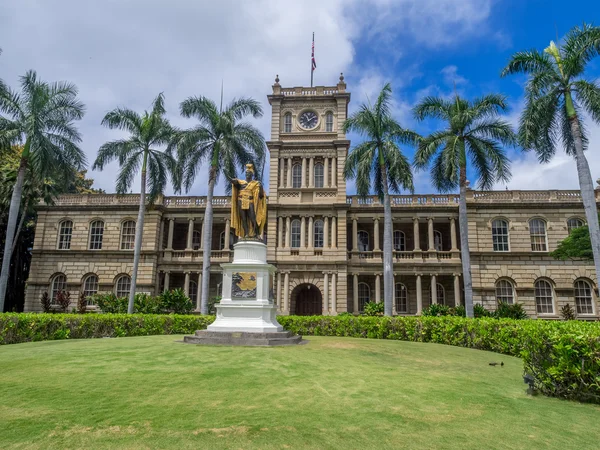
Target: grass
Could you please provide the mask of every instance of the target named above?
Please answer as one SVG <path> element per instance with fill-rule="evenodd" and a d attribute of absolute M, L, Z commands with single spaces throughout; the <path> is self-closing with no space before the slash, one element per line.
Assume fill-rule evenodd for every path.
<path fill-rule="evenodd" d="M 392 448 L 433 449 L 598 448 L 600 407 L 525 394 L 521 360 L 492 353 L 433 344 L 342 338 L 309 337 L 309 345 L 287 348 L 204 347 L 179 344 L 174 336 L 154 336 L 146 337 L 29 343 L 0 347 L 0 448 L 250 448 L 377 449 Z M 489 367 L 489 363 L 504 361 L 504 366 Z"/>

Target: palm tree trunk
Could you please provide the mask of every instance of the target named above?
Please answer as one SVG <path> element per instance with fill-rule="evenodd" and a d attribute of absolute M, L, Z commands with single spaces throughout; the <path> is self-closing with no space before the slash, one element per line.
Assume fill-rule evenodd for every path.
<path fill-rule="evenodd" d="M 581 130 L 576 116 L 569 118 L 575 147 L 575 156 L 580 187 L 581 195 L 588 225 L 591 242 L 596 274 L 597 283 L 600 283 L 600 230 L 598 218 L 598 212 L 592 178 L 588 163 L 583 150 L 583 144 Z"/>
<path fill-rule="evenodd" d="M 391 204 L 389 194 L 387 171 L 385 164 L 380 164 L 384 197 L 384 223 L 383 246 L 383 268 L 384 290 L 384 314 L 391 317 L 393 313 L 393 295 L 394 291 L 393 268 L 392 241 L 393 239 Z"/>
<path fill-rule="evenodd" d="M 16 228 L 11 248 L 11 257 L 13 256 L 21 229 L 22 229 L 26 216 L 26 212 L 28 208 L 28 207 L 27 203 L 26 205 Z"/>
<path fill-rule="evenodd" d="M 16 229 L 17 222 L 20 209 L 21 200 L 24 181 L 27 165 L 27 155 L 23 155 L 21 159 L 18 173 L 11 199 L 5 239 L 5 244 L 0 275 L 0 314 L 4 309 L 5 299 L 9 276 L 13 241 Z M 28 142 L 25 147 L 28 151 Z M 27 152 L 24 149 L 23 153 Z"/>
<path fill-rule="evenodd" d="M 474 318 L 473 302 L 472 283 L 470 257 L 470 253 L 468 239 L 468 222 L 466 198 L 467 181 L 466 176 L 466 166 L 460 167 L 460 184 L 459 207 L 459 227 L 461 246 L 461 255 L 463 274 L 463 279 L 465 295 L 465 301 L 466 317 Z"/>
<path fill-rule="evenodd" d="M 144 156 L 144 161 L 141 173 L 141 182 L 140 199 L 138 216 L 136 228 L 133 269 L 132 270 L 131 286 L 129 295 L 128 308 L 128 314 L 133 314 L 137 280 L 138 269 L 143 238 L 143 232 L 145 212 L 146 172 L 147 151 Z"/>
<path fill-rule="evenodd" d="M 207 203 L 205 213 L 203 228 L 204 232 L 203 251 L 202 285 L 201 296 L 201 314 L 208 314 L 208 301 L 210 281 L 210 265 L 211 251 L 212 235 L 213 213 L 213 207 L 212 203 L 214 188 L 216 180 L 216 170 L 212 165 L 209 172 L 209 180 L 207 198 Z"/>

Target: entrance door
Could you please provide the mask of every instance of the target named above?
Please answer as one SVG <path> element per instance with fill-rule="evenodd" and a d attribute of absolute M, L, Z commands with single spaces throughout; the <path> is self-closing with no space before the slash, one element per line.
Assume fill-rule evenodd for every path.
<path fill-rule="evenodd" d="M 318 288 L 314 286 L 309 286 L 307 285 L 299 291 L 296 299 L 295 312 L 296 315 L 302 315 L 306 316 L 311 315 L 322 315 L 322 303 L 321 294 Z"/>

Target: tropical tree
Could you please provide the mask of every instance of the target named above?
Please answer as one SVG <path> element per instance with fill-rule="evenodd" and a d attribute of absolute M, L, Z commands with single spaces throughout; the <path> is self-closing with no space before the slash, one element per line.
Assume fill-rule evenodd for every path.
<path fill-rule="evenodd" d="M 207 201 L 204 220 L 203 265 L 202 273 L 201 314 L 208 314 L 208 295 L 209 291 L 213 212 L 212 200 L 215 187 L 222 173 L 228 180 L 236 176 L 237 168 L 242 168 L 247 163 L 255 163 L 256 175 L 260 178 L 265 157 L 265 141 L 260 131 L 252 125 L 240 121 L 250 114 L 256 119 L 262 116 L 262 108 L 256 100 L 248 98 L 234 100 L 224 109 L 221 101 L 220 107 L 206 97 L 190 97 L 181 103 L 180 110 L 183 117 L 198 119 L 198 124 L 194 127 L 178 134 L 177 147 L 182 174 L 180 182 L 187 192 L 191 189 L 201 166 L 205 162 L 209 164 Z"/>
<path fill-rule="evenodd" d="M 365 141 L 355 146 L 348 156 L 344 169 L 345 179 L 355 179 L 357 192 L 361 196 L 369 195 L 372 188 L 384 204 L 383 261 L 384 293 L 384 314 L 391 317 L 393 310 L 392 306 L 394 289 L 393 274 L 393 257 L 392 253 L 393 231 L 390 192 L 398 192 L 402 189 L 413 190 L 413 180 L 410 163 L 397 144 L 416 144 L 419 138 L 417 134 L 403 128 L 392 118 L 390 105 L 392 92 L 389 82 L 382 89 L 374 105 L 363 105 L 344 122 L 344 132 L 354 131 L 364 137 Z"/>
<path fill-rule="evenodd" d="M 587 64 L 600 54 L 600 28 L 585 24 L 581 27 L 575 27 L 565 37 L 563 43 L 558 45 L 551 41 L 549 46 L 542 52 L 533 50 L 515 53 L 502 72 L 502 76 L 517 73 L 523 73 L 529 75 L 525 90 L 525 107 L 521 115 L 518 136 L 523 149 L 535 151 L 541 164 L 551 160 L 555 153 L 559 139 L 566 153 L 575 158 L 583 204 L 588 224 L 597 278 L 600 282 L 600 232 L 595 195 L 590 169 L 584 151 L 587 147 L 588 142 L 582 116 L 584 112 L 596 123 L 600 123 L 600 86 L 597 81 L 585 79 L 584 74 Z"/>
<path fill-rule="evenodd" d="M 35 71 L 28 71 L 21 79 L 21 94 L 17 93 L 9 88 L 0 91 L 0 126 L 0 146 L 5 148 L 10 145 L 24 145 L 20 157 L 19 166 L 10 202 L 0 280 L 0 311 L 3 311 L 6 290 L 10 269 L 12 246 L 21 205 L 21 200 L 26 173 L 30 170 L 37 174 L 37 179 L 67 177 L 75 170 L 81 170 L 85 164 L 85 155 L 77 145 L 81 140 L 80 134 L 74 124 L 74 120 L 80 120 L 84 114 L 84 106 L 77 98 L 77 88 L 72 84 L 63 82 L 47 83 L 38 79 Z"/>
<path fill-rule="evenodd" d="M 509 162 L 502 145 L 513 146 L 517 140 L 510 125 L 499 117 L 499 113 L 507 110 L 505 97 L 495 94 L 489 94 L 481 98 L 471 101 L 461 98 L 456 94 L 453 99 L 430 97 L 424 99 L 413 109 L 417 119 L 433 118 L 446 122 L 446 128 L 435 132 L 421 140 L 415 156 L 415 165 L 417 169 L 423 169 L 430 165 L 431 180 L 435 188 L 441 192 L 448 192 L 459 188 L 459 225 L 466 313 L 467 317 L 473 317 L 473 301 L 466 198 L 467 182 L 467 166 L 470 165 L 478 177 L 478 187 L 485 190 L 491 188 L 498 181 L 507 181 L 510 177 Z"/>
<path fill-rule="evenodd" d="M 170 144 L 176 132 L 165 117 L 164 97 L 162 93 L 155 98 L 150 112 L 146 111 L 141 115 L 129 109 L 123 108 L 117 108 L 106 114 L 101 123 L 111 129 L 118 129 L 126 131 L 130 134 L 129 138 L 112 141 L 103 144 L 100 148 L 92 169 L 102 170 L 108 164 L 114 160 L 118 161 L 120 165 L 116 188 L 118 193 L 123 194 L 128 192 L 139 169 L 141 174 L 139 210 L 136 225 L 134 252 L 134 257 L 128 305 L 128 313 L 133 314 L 138 269 L 141 251 L 144 221 L 147 198 L 145 194 L 148 190 L 148 202 L 151 203 L 156 197 L 164 192 L 169 178 L 173 176 L 176 164 L 170 153 L 160 150 Z"/>

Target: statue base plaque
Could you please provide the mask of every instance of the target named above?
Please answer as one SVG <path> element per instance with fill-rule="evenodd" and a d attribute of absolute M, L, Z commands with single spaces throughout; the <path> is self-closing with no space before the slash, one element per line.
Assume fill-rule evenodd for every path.
<path fill-rule="evenodd" d="M 276 270 L 274 266 L 266 262 L 267 246 L 258 240 L 242 240 L 234 245 L 234 257 L 232 263 L 221 264 L 223 271 L 223 284 L 222 299 L 220 304 L 215 305 L 217 312 L 215 321 L 204 330 L 197 331 L 195 335 L 184 337 L 184 342 L 197 344 L 252 345 L 266 346 L 273 345 L 292 345 L 297 344 L 301 341 L 301 337 L 283 331 L 283 327 L 276 320 L 276 307 L 270 298 L 270 278 Z"/>

